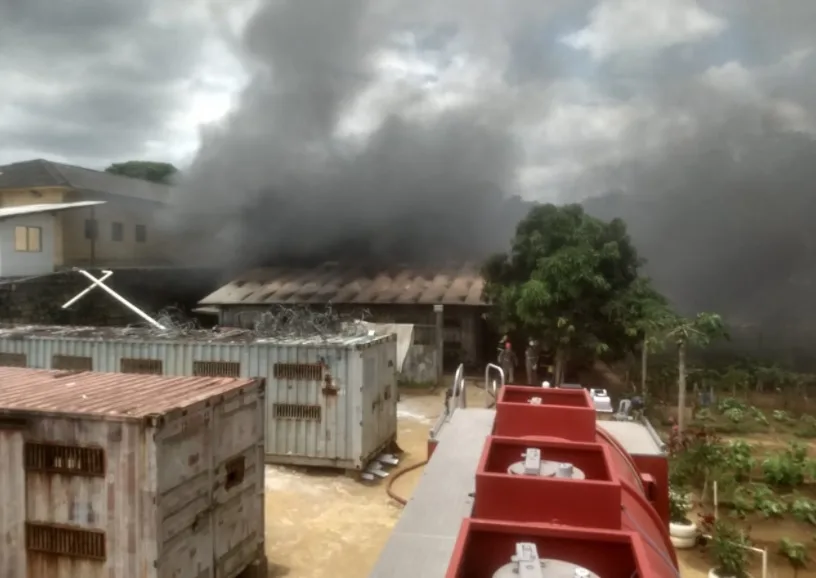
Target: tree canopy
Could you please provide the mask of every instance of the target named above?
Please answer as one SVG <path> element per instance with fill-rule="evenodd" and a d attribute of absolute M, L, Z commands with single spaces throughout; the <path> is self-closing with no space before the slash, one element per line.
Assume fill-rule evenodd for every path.
<path fill-rule="evenodd" d="M 115 163 L 106 168 L 105 172 L 118 175 L 145 180 L 158 183 L 169 184 L 178 170 L 175 166 L 169 163 L 149 161 L 129 161 L 121 163 Z"/>
<path fill-rule="evenodd" d="M 650 319 L 667 310 L 666 301 L 639 272 L 642 262 L 627 233 L 625 224 L 619 218 L 606 222 L 587 215 L 579 205 L 557 206 L 549 204 L 535 206 L 518 225 L 509 253 L 497 255 L 487 261 L 482 272 L 485 279 L 484 299 L 494 306 L 494 314 L 503 330 L 518 330 L 537 340 L 555 355 L 556 383 L 570 353 L 580 349 L 617 354 L 632 350 L 642 339 Z"/>

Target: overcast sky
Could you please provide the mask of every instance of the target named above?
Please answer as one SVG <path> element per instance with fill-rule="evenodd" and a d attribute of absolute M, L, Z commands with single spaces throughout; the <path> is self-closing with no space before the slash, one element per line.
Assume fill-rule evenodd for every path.
<path fill-rule="evenodd" d="M 337 131 L 360 136 L 377 123 L 379 107 L 387 107 L 410 86 L 438 107 L 455 107 L 490 92 L 515 103 L 512 125 L 523 146 L 526 160 L 517 177 L 522 191 L 536 198 L 551 198 L 567 190 L 589 195 L 591 188 L 577 186 L 588 168 L 616 166 L 700 129 L 718 103 L 741 104 L 769 112 L 798 131 L 810 132 L 814 126 L 813 46 L 816 33 L 816 3 L 806 0 L 645 0 L 493 1 L 438 0 L 421 4 L 459 11 L 452 22 L 466 19 L 472 42 L 449 43 L 445 39 L 458 29 L 408 30 L 379 54 L 376 80 L 349 105 Z M 241 52 L 241 31 L 259 0 L 7 0 L 0 7 L 0 164 L 40 157 L 97 168 L 129 159 L 167 160 L 182 166 L 195 156 L 201 127 L 226 116 L 251 76 L 251 59 Z M 395 0 L 381 0 L 383 8 L 400 3 Z M 507 10 L 517 11 L 513 18 L 504 17 Z M 706 92 L 685 90 L 692 85 Z"/>

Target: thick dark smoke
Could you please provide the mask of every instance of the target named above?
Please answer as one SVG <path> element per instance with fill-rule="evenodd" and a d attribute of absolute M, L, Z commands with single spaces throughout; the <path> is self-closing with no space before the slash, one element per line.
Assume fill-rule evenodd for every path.
<path fill-rule="evenodd" d="M 816 71 L 816 5 L 797 0 L 778 4 L 779 11 L 772 13 L 764 3 L 702 2 L 698 3 L 729 19 L 731 50 L 746 68 L 721 57 L 708 72 L 683 73 L 683 63 L 724 48 L 713 43 L 703 43 L 674 64 L 652 72 L 652 83 L 639 82 L 663 113 L 658 122 L 667 123 L 667 116 L 676 120 L 679 127 L 659 133 L 661 138 L 632 161 L 605 167 L 586 176 L 594 185 L 603 181 L 612 192 L 586 201 L 587 210 L 602 217 L 623 216 L 658 286 L 685 312 L 711 310 L 723 313 L 736 326 L 749 326 L 761 348 L 771 347 L 770 339 L 791 342 L 816 335 L 816 237 L 813 221 L 816 214 L 816 92 L 811 79 Z M 649 135 L 655 120 L 635 126 L 624 142 L 637 142 L 638 134 Z"/>
<path fill-rule="evenodd" d="M 196 251 L 226 265 L 289 263 L 310 265 L 331 259 L 373 263 L 431 263 L 437 261 L 478 259 L 508 244 L 508 233 L 523 212 L 518 201 L 507 200 L 517 192 L 517 170 L 523 159 L 513 129 L 515 98 L 492 93 L 489 81 L 504 72 L 486 67 L 482 91 L 468 103 L 442 113 L 435 112 L 426 94 L 398 80 L 383 107 L 385 120 L 367 138 L 337 136 L 350 109 L 376 81 L 375 58 L 411 30 L 431 30 L 419 40 L 427 58 L 446 58 L 453 40 L 445 37 L 444 26 L 456 25 L 458 45 L 494 64 L 514 29 L 545 10 L 531 0 L 521 1 L 510 17 L 464 16 L 476 8 L 459 11 L 457 0 L 440 10 L 434 2 L 400 3 L 347 0 L 271 1 L 264 2 L 246 29 L 243 46 L 255 73 L 237 108 L 223 126 L 213 129 L 207 136 L 179 196 L 189 237 L 202 240 Z M 501 1 L 479 0 L 481 7 L 500 8 Z"/>
<path fill-rule="evenodd" d="M 795 0 L 780 3 L 737 0 L 699 0 L 696 4 L 726 22 L 722 32 L 691 42 L 614 55 L 600 62 L 574 50 L 574 63 L 556 55 L 557 37 L 592 23 L 590 1 L 419 0 L 415 2 L 347 0 L 267 0 L 251 20 L 241 45 L 254 74 L 235 112 L 220 126 L 210 130 L 179 194 L 179 217 L 198 255 L 226 267 L 292 262 L 308 265 L 329 259 L 372 263 L 475 259 L 506 245 L 525 204 L 505 199 L 523 191 L 531 199 L 542 191 L 521 190 L 518 173 L 529 164 L 580 166 L 543 193 L 570 201 L 586 200 L 587 210 L 601 217 L 624 217 L 656 283 L 685 311 L 716 310 L 738 322 L 787 326 L 816 318 L 813 220 L 816 215 L 816 75 L 816 2 Z M 439 112 L 415 83 L 394 81 L 390 93 L 368 104 L 386 118 L 369 137 L 338 137 L 349 111 L 376 82 L 376 55 L 398 43 L 410 30 L 426 58 L 450 62 L 462 53 L 481 66 L 467 88 L 468 104 Z M 614 140 L 566 139 L 563 150 L 548 148 L 531 153 L 518 136 L 550 113 L 553 82 L 576 73 L 591 96 L 580 103 L 620 103 L 634 117 Z M 520 66 L 516 56 L 532 31 L 551 40 Z M 555 25 L 550 18 L 566 5 L 579 17 Z M 587 117 L 587 133 L 593 133 L 595 120 Z M 604 0 L 611 7 L 623 0 Z"/>

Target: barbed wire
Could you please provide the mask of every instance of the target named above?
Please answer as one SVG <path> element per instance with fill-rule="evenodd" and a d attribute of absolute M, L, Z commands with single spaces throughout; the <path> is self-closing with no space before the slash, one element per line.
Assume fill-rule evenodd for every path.
<path fill-rule="evenodd" d="M 285 306 L 279 305 L 260 313 L 248 312 L 252 316 L 244 322 L 241 321 L 242 313 L 237 314 L 239 327 L 229 329 L 237 336 L 283 339 L 301 339 L 317 337 L 324 339 L 335 337 L 353 337 L 365 335 L 371 329 L 365 321 L 371 318 L 371 313 L 366 309 L 345 313 L 337 312 L 330 303 L 324 308 L 302 305 Z M 139 322 L 128 325 L 125 332 L 130 328 L 156 336 L 171 337 L 193 336 L 210 330 L 202 328 L 197 320 L 186 315 L 182 309 L 176 306 L 168 306 L 151 316 L 165 329 L 160 329 L 147 322 Z M 226 328 L 216 326 L 213 330 L 220 331 Z"/>
<path fill-rule="evenodd" d="M 307 306 L 287 306 L 279 305 L 260 314 L 256 319 L 253 326 L 254 333 L 258 336 L 285 339 L 319 337 L 325 339 L 332 337 L 352 337 L 366 334 L 369 329 L 364 321 L 372 316 L 368 310 L 363 309 L 355 314 L 342 314 L 333 309 L 330 303 L 322 310 Z"/>
<path fill-rule="evenodd" d="M 146 329 L 152 334 L 160 334 L 166 336 L 181 336 L 188 335 L 201 329 L 197 320 L 186 315 L 184 311 L 178 306 L 169 306 L 160 310 L 151 317 L 166 329 L 159 329 L 152 325 L 146 322 L 141 322 L 130 324 L 126 328 L 136 328 L 140 330 Z"/>

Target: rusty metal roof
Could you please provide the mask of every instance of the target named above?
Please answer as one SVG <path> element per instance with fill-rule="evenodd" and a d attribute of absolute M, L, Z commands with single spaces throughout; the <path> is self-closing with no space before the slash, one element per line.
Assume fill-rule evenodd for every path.
<path fill-rule="evenodd" d="M 260 383 L 257 379 L 239 378 L 168 376 L 91 372 L 78 372 L 7 367 L 0 367 L 0 412 L 40 412 L 52 414 L 72 414 L 123 419 L 144 417 L 186 407 L 216 395 L 223 394 L 239 388 L 255 386 Z"/>
<path fill-rule="evenodd" d="M 370 305 L 377 304 L 435 304 L 477 306 L 486 305 L 482 299 L 483 280 L 476 265 L 471 264 L 447 269 L 397 268 L 392 270 L 372 272 L 364 268 L 329 263 L 311 269 L 278 267 L 254 269 L 235 279 L 200 301 L 199 305 L 319 304 L 325 303 Z"/>

